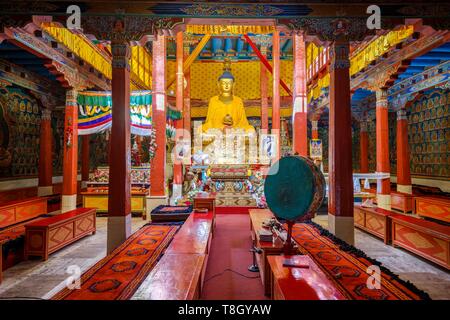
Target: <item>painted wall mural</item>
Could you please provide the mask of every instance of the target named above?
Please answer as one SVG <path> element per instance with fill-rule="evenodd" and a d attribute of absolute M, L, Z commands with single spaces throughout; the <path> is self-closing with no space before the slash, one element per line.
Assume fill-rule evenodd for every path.
<path fill-rule="evenodd" d="M 7 87 L 0 89 L 0 179 L 18 178 L 19 177 L 27 178 L 37 176 L 39 163 L 39 154 L 41 110 L 40 102 L 28 93 L 25 89 L 17 87 Z M 62 163 L 63 159 L 62 144 L 64 124 L 64 115 L 63 110 L 53 111 L 51 123 L 53 132 L 53 165 L 54 175 L 60 175 L 62 172 Z"/>
<path fill-rule="evenodd" d="M 39 147 L 40 119 L 41 111 L 35 98 L 31 97 L 27 92 L 20 88 L 10 87 L 1 89 L 0 107 L 1 109 L 0 126 L 1 130 L 0 141 L 0 178 L 27 176 L 37 175 L 38 171 Z"/>
<path fill-rule="evenodd" d="M 450 137 L 449 118 L 450 90 L 435 89 L 426 92 L 418 97 L 411 103 L 408 118 L 408 123 L 409 139 L 411 155 L 410 159 L 411 163 L 411 174 L 421 176 L 429 176 L 441 178 L 446 178 L 450 177 Z"/>

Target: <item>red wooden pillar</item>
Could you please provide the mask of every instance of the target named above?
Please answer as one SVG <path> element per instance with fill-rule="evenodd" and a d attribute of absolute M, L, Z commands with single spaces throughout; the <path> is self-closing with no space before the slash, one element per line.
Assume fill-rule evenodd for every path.
<path fill-rule="evenodd" d="M 112 57 L 112 122 L 110 138 L 109 179 L 108 212 L 107 253 L 111 252 L 128 238 L 131 234 L 131 194 L 130 185 L 131 157 L 130 108 L 130 68 L 129 61 L 131 52 L 129 44 L 125 41 L 113 41 L 111 45 Z"/>
<path fill-rule="evenodd" d="M 353 209 L 352 153 L 351 118 L 350 85 L 349 70 L 350 65 L 349 56 L 349 43 L 346 41 L 333 43 L 330 49 L 331 61 L 330 66 L 329 117 L 329 194 L 328 198 L 329 224 L 329 230 L 338 237 L 351 244 L 355 243 L 354 242 Z"/>
<path fill-rule="evenodd" d="M 52 139 L 51 116 L 51 110 L 47 109 L 42 109 L 41 121 L 40 126 L 40 153 L 39 162 L 38 185 L 38 196 L 45 196 L 53 194 L 52 173 L 53 166 L 52 161 Z"/>
<path fill-rule="evenodd" d="M 75 209 L 77 201 L 77 180 L 78 134 L 78 128 L 77 124 L 78 120 L 77 93 L 76 89 L 69 89 L 66 93 L 65 123 L 64 138 L 63 171 L 63 183 L 61 212 L 63 213 Z"/>
<path fill-rule="evenodd" d="M 307 137 L 307 113 L 306 80 L 306 46 L 303 34 L 294 34 L 293 38 L 294 44 L 294 77 L 293 112 L 294 114 L 292 128 L 293 126 L 293 152 L 303 156 L 308 156 Z"/>
<path fill-rule="evenodd" d="M 377 159 L 376 169 L 377 173 L 385 173 L 390 174 L 389 147 L 388 107 L 387 96 L 387 91 L 382 89 L 383 90 L 377 90 L 376 95 L 376 161 Z M 390 210 L 390 178 L 377 180 L 377 203 L 379 207 Z"/>
<path fill-rule="evenodd" d="M 277 143 L 278 147 L 276 159 L 279 159 L 281 155 L 281 150 L 280 127 L 280 35 L 278 30 L 273 32 L 272 42 L 273 41 L 272 49 L 273 71 L 273 87 L 272 110 L 272 128 L 271 133 L 277 135 Z"/>
<path fill-rule="evenodd" d="M 360 124 L 360 173 L 368 173 L 368 142 L 367 123 L 366 121 L 361 121 Z"/>
<path fill-rule="evenodd" d="M 147 207 L 151 210 L 158 205 L 163 203 L 167 203 L 167 199 L 165 175 L 166 155 L 166 78 L 165 74 L 166 60 L 166 37 L 162 35 L 158 35 L 156 40 L 153 43 L 153 53 L 152 88 L 153 92 L 152 105 L 152 124 L 155 130 L 156 136 L 156 142 L 157 146 L 154 157 L 151 162 L 150 191 L 150 202 Z"/>
<path fill-rule="evenodd" d="M 176 109 L 179 111 L 183 111 L 184 93 L 184 84 L 183 63 L 184 57 L 183 36 L 183 32 L 179 31 L 176 35 L 176 79 L 177 77 L 176 86 Z M 182 185 L 183 181 L 182 164 L 175 154 L 173 158 L 173 176 L 172 195 L 171 204 L 174 205 L 176 200 L 182 198 Z M 175 143 L 184 137 L 183 126 L 183 119 L 175 120 L 175 126 L 176 132 L 175 139 Z M 174 146 L 174 152 L 176 149 Z"/>
<path fill-rule="evenodd" d="M 314 139 L 319 139 L 318 126 L 318 120 L 312 120 L 311 123 L 312 128 L 311 133 L 311 138 Z"/>
<path fill-rule="evenodd" d="M 408 124 L 407 117 L 405 109 L 401 109 L 397 111 L 397 178 L 397 191 L 405 193 L 412 194 L 412 190 L 410 168 L 410 161 L 408 137 Z"/>
<path fill-rule="evenodd" d="M 268 77 L 268 73 L 264 65 L 260 62 L 260 85 L 261 107 L 260 115 L 261 119 L 261 133 L 267 134 L 269 126 L 268 111 L 268 84 L 269 80 Z M 262 55 L 267 56 L 267 47 L 262 45 L 261 50 Z"/>
<path fill-rule="evenodd" d="M 188 137 L 185 136 L 185 138 L 189 138 L 190 141 L 191 139 L 191 120 L 190 99 L 190 71 L 189 71 L 184 74 L 184 77 L 186 81 L 186 87 L 184 88 L 184 92 L 183 97 L 184 95 L 183 116 L 183 125 L 185 132 Z M 184 60 L 186 60 L 189 55 L 189 49 L 191 48 L 187 44 L 184 48 Z"/>
<path fill-rule="evenodd" d="M 89 150 L 90 136 L 88 135 L 83 135 L 82 138 L 82 162 L 81 167 L 82 165 L 81 172 L 82 188 L 85 188 L 87 185 L 88 180 L 89 182 L 89 170 L 90 172 L 89 163 Z"/>

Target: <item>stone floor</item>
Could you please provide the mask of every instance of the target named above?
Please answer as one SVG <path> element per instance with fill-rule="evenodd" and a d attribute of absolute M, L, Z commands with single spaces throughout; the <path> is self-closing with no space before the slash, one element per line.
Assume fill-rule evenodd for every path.
<path fill-rule="evenodd" d="M 71 275 L 67 271 L 68 267 L 74 265 L 80 267 L 81 272 L 85 271 L 94 264 L 106 255 L 106 241 L 107 217 L 97 217 L 97 231 L 95 235 L 88 236 L 78 241 L 51 255 L 47 261 L 43 262 L 39 260 L 24 261 L 9 269 L 3 273 L 3 281 L 0 285 L 0 299 L 12 298 L 47 299 L 51 297 L 65 286 L 66 279 Z M 134 232 L 147 222 L 137 217 L 132 219 L 132 229 Z"/>
<path fill-rule="evenodd" d="M 65 282 L 68 276 L 67 268 L 72 265 L 78 265 L 82 273 L 106 255 L 106 226 L 107 218 L 97 217 L 97 231 L 95 235 L 86 237 L 71 245 L 51 255 L 47 261 L 43 262 L 38 260 L 21 262 L 3 273 L 3 281 L 0 285 L 0 299 L 12 299 L 16 298 L 29 299 L 48 299 L 65 286 Z M 369 256 L 381 262 L 388 268 L 405 280 L 409 280 L 419 288 L 429 293 L 433 299 L 450 299 L 450 273 L 400 249 L 387 246 L 380 240 L 356 229 L 355 238 L 355 246 L 365 252 Z M 140 218 L 132 218 L 132 224 L 133 232 L 146 223 Z M 325 227 L 327 226 L 327 215 L 315 217 L 315 221 Z"/>

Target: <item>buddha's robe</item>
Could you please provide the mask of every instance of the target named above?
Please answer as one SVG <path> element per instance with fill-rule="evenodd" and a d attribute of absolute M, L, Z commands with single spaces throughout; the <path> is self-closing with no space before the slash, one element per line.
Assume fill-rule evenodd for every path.
<path fill-rule="evenodd" d="M 243 129 L 247 131 L 254 131 L 254 128 L 248 122 L 245 112 L 244 106 L 241 98 L 234 96 L 232 102 L 227 104 L 222 102 L 219 98 L 219 96 L 215 96 L 210 99 L 207 113 L 207 117 L 205 122 L 202 126 L 202 131 L 205 132 L 212 128 L 218 129 L 222 130 L 225 126 L 223 123 L 224 117 L 228 114 L 232 117 L 233 121 L 232 128 L 239 128 Z"/>

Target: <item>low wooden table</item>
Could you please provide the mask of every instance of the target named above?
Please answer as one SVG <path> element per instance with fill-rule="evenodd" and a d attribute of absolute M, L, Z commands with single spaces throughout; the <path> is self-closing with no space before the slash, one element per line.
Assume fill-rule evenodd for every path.
<path fill-rule="evenodd" d="M 47 213 L 47 197 L 33 197 L 33 198 L 11 201 L 4 203 L 0 205 L 0 228 L 6 227 L 12 225 L 34 218 Z"/>
<path fill-rule="evenodd" d="M 423 196 L 421 197 L 415 197 L 414 211 L 417 215 L 447 222 L 450 222 L 450 198 L 446 197 L 438 196 Z"/>
<path fill-rule="evenodd" d="M 359 228 L 380 238 L 387 244 L 389 244 L 391 239 L 391 226 L 390 215 L 393 214 L 391 211 L 376 207 L 364 207 L 359 204 L 355 204 L 354 209 L 354 226 Z"/>
<path fill-rule="evenodd" d="M 334 285 L 308 255 L 281 256 L 270 256 L 267 258 L 270 269 L 270 286 L 271 288 L 270 295 L 273 300 L 346 300 L 343 295 Z M 291 258 L 295 263 L 308 264 L 310 268 L 284 267 L 283 263 L 286 258 Z"/>
<path fill-rule="evenodd" d="M 249 212 L 251 228 L 251 235 L 253 244 L 256 248 L 261 249 L 262 253 L 261 254 L 255 253 L 256 259 L 258 265 L 262 283 L 264 287 L 264 291 L 265 295 L 270 295 L 270 268 L 267 262 L 268 256 L 275 255 L 279 255 L 283 253 L 284 249 L 284 244 L 281 239 L 277 238 L 272 242 L 268 242 L 260 241 L 258 235 L 258 230 L 263 229 L 262 222 L 274 217 L 272 213 L 269 209 L 250 209 Z"/>
<path fill-rule="evenodd" d="M 96 209 L 92 208 L 80 208 L 58 215 L 27 224 L 25 227 L 25 246 L 24 255 L 26 260 L 30 256 L 39 256 L 46 260 L 50 254 L 89 234 L 95 234 L 96 230 Z"/>
<path fill-rule="evenodd" d="M 199 208 L 205 208 L 213 212 L 214 220 L 215 222 L 215 207 L 216 193 L 210 193 L 206 194 L 197 194 L 193 199 L 193 203 L 194 201 L 193 207 L 194 209 Z"/>
<path fill-rule="evenodd" d="M 394 209 L 398 210 L 404 213 L 408 213 L 413 211 L 413 205 L 414 195 L 395 191 L 391 191 L 391 208 Z"/>
<path fill-rule="evenodd" d="M 448 270 L 450 270 L 450 226 L 440 224 L 435 222 L 400 214 L 394 214 L 391 216 L 392 226 L 392 245 L 395 247 L 400 247 L 442 266 Z"/>

